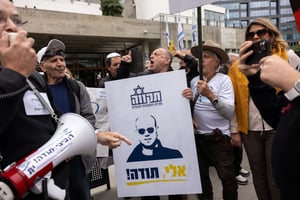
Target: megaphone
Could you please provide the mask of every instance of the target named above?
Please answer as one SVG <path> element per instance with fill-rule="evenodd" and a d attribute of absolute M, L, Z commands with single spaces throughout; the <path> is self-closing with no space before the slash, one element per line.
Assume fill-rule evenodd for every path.
<path fill-rule="evenodd" d="M 74 113 L 66 113 L 60 117 L 56 131 L 49 141 L 32 153 L 19 161 L 8 166 L 0 175 L 0 193 L 0 199 L 18 199 L 23 197 L 32 187 L 39 180 L 55 167 L 63 161 L 75 155 L 87 155 L 91 154 L 96 150 L 97 140 L 94 128 L 92 126 L 86 119 L 79 115 Z"/>

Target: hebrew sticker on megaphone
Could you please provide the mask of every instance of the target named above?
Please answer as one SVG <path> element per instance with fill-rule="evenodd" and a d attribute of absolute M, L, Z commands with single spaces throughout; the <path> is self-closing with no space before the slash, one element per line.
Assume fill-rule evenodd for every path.
<path fill-rule="evenodd" d="M 96 148 L 97 140 L 95 132 L 93 127 L 86 119 L 75 113 L 66 113 L 60 117 L 56 131 L 49 141 L 31 154 L 18 162 L 8 167 L 4 171 L 0 176 L 0 178 L 6 180 L 4 181 L 14 186 L 13 190 L 16 196 L 20 198 L 30 190 L 30 189 L 38 179 L 46 175 L 52 169 L 63 161 L 75 155 L 88 155 L 94 152 Z"/>

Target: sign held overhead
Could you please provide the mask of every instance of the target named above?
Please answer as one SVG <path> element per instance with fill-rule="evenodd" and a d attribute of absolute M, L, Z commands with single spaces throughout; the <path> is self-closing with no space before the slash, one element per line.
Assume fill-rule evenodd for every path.
<path fill-rule="evenodd" d="M 169 6 L 170 14 L 173 14 L 181 12 L 187 10 L 191 9 L 208 4 L 215 2 L 217 1 L 215 0 L 184 0 L 186 1 L 178 0 L 169 0 Z"/>

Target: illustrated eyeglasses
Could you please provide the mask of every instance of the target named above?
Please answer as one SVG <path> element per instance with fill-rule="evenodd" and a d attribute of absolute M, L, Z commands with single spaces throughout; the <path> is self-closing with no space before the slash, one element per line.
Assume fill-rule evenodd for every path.
<path fill-rule="evenodd" d="M 17 26 L 21 26 L 27 23 L 29 21 L 23 21 L 22 18 L 18 15 L 7 16 L 0 12 L 0 25 L 2 25 L 6 23 L 7 23 L 8 18 Z"/>
<path fill-rule="evenodd" d="M 138 129 L 138 133 L 141 135 L 143 135 L 146 131 L 151 134 L 152 133 L 153 133 L 155 129 L 152 127 L 150 127 L 146 129 L 144 128 L 142 128 Z"/>
<path fill-rule="evenodd" d="M 247 39 L 250 40 L 254 38 L 255 34 L 259 37 L 262 37 L 263 36 L 268 32 L 267 29 L 261 29 L 259 30 L 255 31 L 257 32 L 248 32 L 246 35 Z"/>
<path fill-rule="evenodd" d="M 41 60 L 45 60 L 43 59 L 48 58 L 56 56 L 56 55 L 64 57 L 66 56 L 65 52 L 61 50 L 57 50 L 59 51 L 47 51 L 43 56 Z"/>

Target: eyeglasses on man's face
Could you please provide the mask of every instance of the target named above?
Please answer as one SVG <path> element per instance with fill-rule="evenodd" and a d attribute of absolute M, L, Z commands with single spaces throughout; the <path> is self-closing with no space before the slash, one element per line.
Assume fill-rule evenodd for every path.
<path fill-rule="evenodd" d="M 268 32 L 267 29 L 259 29 L 261 30 L 257 30 L 256 32 L 248 32 L 246 35 L 246 36 L 248 40 L 252 40 L 256 34 L 258 37 L 262 37 Z"/>
<path fill-rule="evenodd" d="M 29 21 L 23 21 L 21 17 L 18 15 L 7 16 L 3 13 L 0 10 L 0 25 L 3 25 L 8 22 L 6 21 L 9 19 L 17 26 L 21 26 L 27 23 Z"/>
<path fill-rule="evenodd" d="M 151 57 L 155 57 L 168 58 L 165 54 L 164 56 L 162 52 L 153 52 L 152 54 L 151 52 L 150 58 L 151 60 Z"/>
<path fill-rule="evenodd" d="M 150 127 L 146 129 L 144 128 L 140 128 L 138 129 L 138 133 L 141 135 L 143 135 L 146 131 L 151 134 L 152 133 L 153 133 L 155 129 L 153 128 L 155 127 Z"/>

